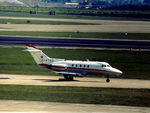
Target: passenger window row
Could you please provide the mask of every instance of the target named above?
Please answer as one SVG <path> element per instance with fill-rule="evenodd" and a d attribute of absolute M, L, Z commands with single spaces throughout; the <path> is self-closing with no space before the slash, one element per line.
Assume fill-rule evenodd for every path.
<path fill-rule="evenodd" d="M 77 64 L 72 64 L 72 67 L 78 67 L 89 68 L 91 66 L 87 65 Z"/>

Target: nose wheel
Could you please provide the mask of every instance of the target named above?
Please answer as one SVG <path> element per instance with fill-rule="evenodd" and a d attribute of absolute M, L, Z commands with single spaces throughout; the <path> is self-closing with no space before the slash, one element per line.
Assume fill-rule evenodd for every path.
<path fill-rule="evenodd" d="M 110 81 L 109 77 L 107 76 L 106 82 L 109 83 Z"/>

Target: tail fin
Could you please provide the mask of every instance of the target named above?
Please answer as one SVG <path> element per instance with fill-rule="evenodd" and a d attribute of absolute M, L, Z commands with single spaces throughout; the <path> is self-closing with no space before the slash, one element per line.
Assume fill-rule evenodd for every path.
<path fill-rule="evenodd" d="M 40 50 L 35 47 L 31 44 L 26 45 L 27 47 L 27 49 L 23 51 L 29 51 L 32 56 L 37 64 L 47 64 L 51 62 L 52 60 L 52 58 L 50 58 L 46 55 Z"/>

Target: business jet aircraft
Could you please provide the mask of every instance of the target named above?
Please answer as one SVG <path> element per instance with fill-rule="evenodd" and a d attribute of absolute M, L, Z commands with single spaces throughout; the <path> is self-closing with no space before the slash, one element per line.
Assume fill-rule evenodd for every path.
<path fill-rule="evenodd" d="M 76 77 L 85 76 L 89 74 L 95 74 L 102 75 L 107 77 L 106 82 L 110 82 L 110 79 L 108 79 L 112 76 L 120 76 L 122 73 L 123 72 L 119 70 L 110 66 L 108 63 L 104 62 L 86 61 L 74 61 L 70 60 L 60 59 L 51 58 L 46 55 L 40 50 L 36 48 L 36 47 L 31 44 L 29 44 L 25 46 L 27 46 L 27 49 L 24 51 L 29 51 L 37 64 L 44 67 L 49 69 L 55 72 L 63 75 L 66 80 L 73 80 L 73 77 Z"/>

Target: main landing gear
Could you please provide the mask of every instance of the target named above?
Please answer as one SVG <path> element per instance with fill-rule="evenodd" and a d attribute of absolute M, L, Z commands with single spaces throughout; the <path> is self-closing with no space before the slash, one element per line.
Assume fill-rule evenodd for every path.
<path fill-rule="evenodd" d="M 109 76 L 107 76 L 106 82 L 109 83 L 110 81 Z"/>
<path fill-rule="evenodd" d="M 73 81 L 73 75 L 64 74 L 64 78 L 69 81 Z"/>

